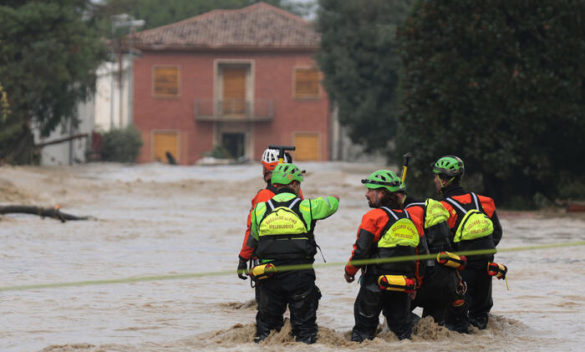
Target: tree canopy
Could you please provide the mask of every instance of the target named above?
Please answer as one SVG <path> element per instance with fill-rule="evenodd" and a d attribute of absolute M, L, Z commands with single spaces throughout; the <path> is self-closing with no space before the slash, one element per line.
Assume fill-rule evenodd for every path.
<path fill-rule="evenodd" d="M 404 112 L 399 116 L 398 155 L 409 150 L 417 155 L 412 167 L 419 181 L 428 183 L 429 163 L 443 154 L 456 154 L 464 160 L 467 174 L 480 175 L 485 191 L 499 200 L 512 201 L 515 196 L 530 200 L 536 194 L 552 197 L 585 196 L 585 164 L 581 161 L 585 151 L 585 16 L 585 1 L 569 0 L 493 1 L 436 0 L 419 2 L 413 14 L 400 33 L 405 74 L 402 82 Z"/>
<path fill-rule="evenodd" d="M 399 73 L 400 63 L 395 34 L 397 26 L 405 20 L 413 0 L 373 0 L 366 2 L 359 0 L 319 0 L 317 29 L 322 34 L 321 45 L 317 58 L 320 68 L 325 75 L 324 84 L 331 99 L 338 105 L 340 122 L 349 128 L 349 134 L 353 142 L 364 145 L 367 150 L 384 150 L 394 135 L 396 124 L 397 101 L 396 91 L 399 81 Z"/>
<path fill-rule="evenodd" d="M 25 0 L 21 1 L 0 1 L 0 83 L 3 87 L 9 112 L 0 118 L 0 161 L 19 163 L 31 162 L 34 142 L 32 135 L 33 126 L 39 129 L 42 135 L 47 135 L 57 127 L 61 122 L 75 118 L 77 103 L 86 98 L 95 86 L 95 70 L 102 58 L 103 46 L 96 34 L 83 19 L 89 4 L 87 0 Z"/>

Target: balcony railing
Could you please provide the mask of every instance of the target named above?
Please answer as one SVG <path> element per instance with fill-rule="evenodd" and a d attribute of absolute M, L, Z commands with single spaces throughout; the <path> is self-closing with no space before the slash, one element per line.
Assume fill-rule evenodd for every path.
<path fill-rule="evenodd" d="M 194 117 L 196 121 L 268 121 L 274 119 L 274 109 L 273 100 L 265 99 L 246 100 L 242 99 L 216 100 L 210 99 L 195 99 L 194 104 Z"/>

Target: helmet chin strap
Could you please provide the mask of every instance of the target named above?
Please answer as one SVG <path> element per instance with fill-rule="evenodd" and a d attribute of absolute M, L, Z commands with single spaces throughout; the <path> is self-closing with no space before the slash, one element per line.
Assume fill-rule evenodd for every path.
<path fill-rule="evenodd" d="M 443 194 L 445 188 L 453 182 L 455 178 L 455 176 L 451 177 L 448 181 L 444 182 L 443 183 L 443 179 L 437 174 L 436 176 L 441 184 L 441 186 L 440 193 Z"/>
<path fill-rule="evenodd" d="M 446 182 L 443 187 L 445 187 L 452 183 L 452 182 L 455 178 L 456 177 L 451 177 L 451 179 L 448 179 L 450 180 Z"/>

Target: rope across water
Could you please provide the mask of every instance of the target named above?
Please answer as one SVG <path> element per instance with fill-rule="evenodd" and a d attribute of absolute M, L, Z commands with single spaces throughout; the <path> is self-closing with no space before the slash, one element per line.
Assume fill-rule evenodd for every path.
<path fill-rule="evenodd" d="M 173 280 L 178 280 L 214 276 L 230 275 L 235 274 L 235 270 L 225 270 L 223 271 L 214 271 L 195 273 L 134 277 L 114 279 L 94 280 L 67 282 L 22 285 L 8 286 L 0 287 L 0 292 L 15 291 L 28 291 L 53 288 L 90 286 L 121 284 L 152 281 Z M 484 250 L 453 252 L 454 254 L 468 256 L 522 251 L 541 250 L 555 248 L 583 246 L 585 241 L 577 241 L 573 242 L 567 242 L 528 246 L 505 248 L 494 250 Z M 358 260 L 350 262 L 356 266 L 417 260 L 423 260 L 436 258 L 437 253 L 424 255 Z M 348 262 L 331 262 L 324 263 L 280 266 L 276 269 L 280 272 L 286 271 L 303 270 L 319 267 L 345 266 Z"/>

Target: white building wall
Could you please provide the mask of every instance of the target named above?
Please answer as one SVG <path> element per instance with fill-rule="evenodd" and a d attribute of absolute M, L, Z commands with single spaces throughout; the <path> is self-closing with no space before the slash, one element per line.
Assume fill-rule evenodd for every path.
<path fill-rule="evenodd" d="M 96 85 L 95 106 L 95 126 L 98 131 L 106 132 L 113 128 L 122 128 L 127 126 L 129 122 L 129 72 L 130 64 L 128 59 L 125 56 L 121 65 L 117 62 L 113 63 L 109 62 L 104 63 L 98 68 Z M 122 71 L 121 77 L 119 74 L 120 67 Z"/>
<path fill-rule="evenodd" d="M 88 153 L 91 147 L 91 136 L 93 131 L 106 132 L 113 128 L 122 128 L 127 126 L 129 122 L 129 73 L 130 63 L 124 56 L 122 64 L 106 62 L 97 69 L 96 90 L 93 98 L 86 102 L 79 102 L 78 107 L 78 115 L 79 123 L 76 128 L 67 123 L 57 127 L 48 137 L 41 138 L 38 130 L 34 129 L 35 143 L 40 144 L 80 134 L 87 134 L 87 137 L 45 146 L 40 151 L 41 165 L 71 165 L 86 162 Z M 121 66 L 122 74 L 118 75 Z"/>
<path fill-rule="evenodd" d="M 86 136 L 63 142 L 46 146 L 40 149 L 40 161 L 41 165 L 49 166 L 60 165 L 72 165 L 86 162 L 86 157 L 90 142 L 91 134 L 94 128 L 93 119 L 93 111 L 94 104 L 93 99 L 78 104 L 78 115 L 80 119 L 78 124 L 75 128 L 72 123 L 66 122 L 59 126 L 47 137 L 41 138 L 38 129 L 34 128 L 35 144 L 41 144 L 47 142 L 54 141 L 76 135 L 85 134 Z"/>

